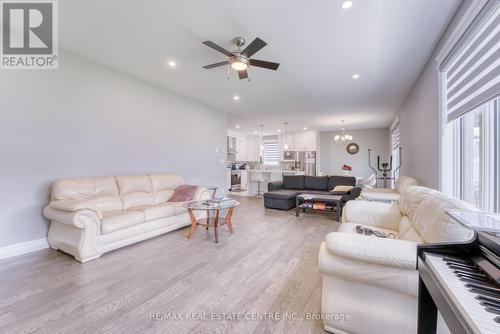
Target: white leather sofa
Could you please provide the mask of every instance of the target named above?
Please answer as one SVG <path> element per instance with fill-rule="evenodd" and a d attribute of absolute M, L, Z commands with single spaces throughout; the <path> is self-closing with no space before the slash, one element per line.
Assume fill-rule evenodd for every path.
<path fill-rule="evenodd" d="M 408 187 L 418 185 L 418 181 L 410 177 L 404 176 L 400 176 L 395 182 L 395 189 L 385 188 L 363 188 L 361 193 L 360 198 L 371 201 L 390 202 L 396 202 L 400 199 L 400 194 L 404 192 Z"/>
<path fill-rule="evenodd" d="M 327 315 L 340 313 L 349 315 L 349 321 L 324 320 L 324 330 L 338 334 L 388 333 L 401 334 L 416 334 L 417 313 L 418 273 L 416 269 L 416 249 L 418 243 L 427 243 L 468 240 L 472 237 L 472 232 L 464 228 L 446 215 L 443 209 L 452 208 L 475 210 L 471 205 L 427 188 L 412 185 L 402 193 L 399 204 L 363 201 L 349 201 L 343 209 L 343 221 L 338 231 L 328 234 L 319 251 L 319 269 L 323 273 L 322 312 Z M 386 239 L 358 234 L 354 229 L 358 225 L 396 235 L 396 239 Z"/>
<path fill-rule="evenodd" d="M 164 174 L 162 175 L 119 176 L 72 179 L 63 179 L 53 182 L 50 202 L 43 210 L 44 216 L 51 221 L 48 237 L 48 243 L 52 248 L 61 250 L 74 256 L 77 261 L 84 262 L 100 257 L 104 253 L 189 225 L 191 220 L 182 202 L 168 202 L 176 187 L 185 183 L 180 175 Z M 193 200 L 201 200 L 209 198 L 211 194 L 202 187 L 198 187 L 194 196 Z M 194 213 L 199 218 L 206 217 L 206 211 L 198 211 Z"/>

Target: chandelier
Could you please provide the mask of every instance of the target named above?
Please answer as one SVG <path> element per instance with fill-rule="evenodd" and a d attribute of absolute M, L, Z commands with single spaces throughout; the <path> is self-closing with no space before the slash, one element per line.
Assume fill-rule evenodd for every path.
<path fill-rule="evenodd" d="M 338 144 L 343 147 L 347 145 L 353 138 L 351 135 L 345 133 L 344 120 L 341 121 L 342 127 L 341 129 L 342 133 L 343 134 L 338 134 L 334 136 L 334 141 Z"/>

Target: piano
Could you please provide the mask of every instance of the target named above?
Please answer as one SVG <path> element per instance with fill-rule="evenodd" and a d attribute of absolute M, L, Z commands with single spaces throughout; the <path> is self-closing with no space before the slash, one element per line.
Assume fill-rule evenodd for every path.
<path fill-rule="evenodd" d="M 418 258 L 417 265 L 419 276 L 418 315 L 418 334 L 427 334 L 436 333 L 438 310 L 452 334 L 473 333 L 500 334 L 500 238 L 484 232 L 474 232 L 474 238 L 468 242 L 454 243 L 426 244 L 418 246 L 417 251 Z"/>

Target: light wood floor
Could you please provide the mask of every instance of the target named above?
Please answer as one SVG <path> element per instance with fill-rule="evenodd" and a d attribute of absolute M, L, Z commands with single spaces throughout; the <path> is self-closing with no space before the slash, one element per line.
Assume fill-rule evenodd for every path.
<path fill-rule="evenodd" d="M 96 260 L 81 264 L 59 251 L 45 250 L 0 261 L 0 333 L 174 333 L 323 333 L 322 324 L 319 320 L 184 320 L 150 320 L 150 313 L 190 312 L 199 317 L 222 316 L 228 313 L 252 314 L 294 312 L 299 319 L 307 312 L 319 313 L 321 302 L 321 276 L 317 267 L 318 248 L 325 235 L 339 227 L 333 216 L 309 213 L 296 218 L 293 210 L 288 212 L 263 209 L 262 198 L 238 197 L 242 205 L 236 209 L 233 218 L 234 234 L 230 235 L 225 225 L 219 233 L 220 244 L 213 243 L 213 230 L 208 233 L 199 226 L 191 240 L 186 238 L 187 229 L 183 229 L 106 254 Z"/>

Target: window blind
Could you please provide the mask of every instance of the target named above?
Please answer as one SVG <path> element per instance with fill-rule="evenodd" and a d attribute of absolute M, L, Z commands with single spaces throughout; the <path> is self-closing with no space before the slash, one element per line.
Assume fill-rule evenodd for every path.
<path fill-rule="evenodd" d="M 445 73 L 446 101 L 446 115 L 449 122 L 469 112 L 483 103 L 500 95 L 500 2 L 496 0 L 490 0 L 470 26 L 445 60 L 439 70 Z"/>
<path fill-rule="evenodd" d="M 264 163 L 267 164 L 278 164 L 278 142 L 276 141 L 273 141 L 269 142 L 265 142 L 264 145 Z"/>
<path fill-rule="evenodd" d="M 392 150 L 396 150 L 399 148 L 400 144 L 400 134 L 399 121 L 398 121 L 391 130 L 391 136 Z"/>

